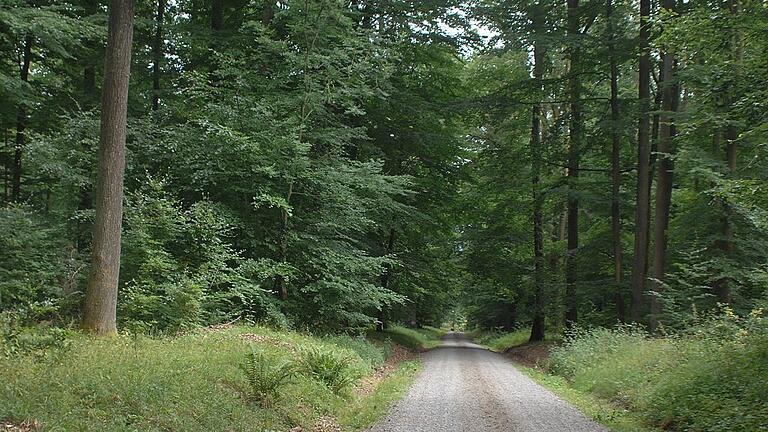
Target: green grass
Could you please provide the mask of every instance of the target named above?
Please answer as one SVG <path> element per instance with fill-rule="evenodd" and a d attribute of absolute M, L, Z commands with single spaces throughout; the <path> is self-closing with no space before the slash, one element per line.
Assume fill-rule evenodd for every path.
<path fill-rule="evenodd" d="M 490 331 L 475 331 L 469 334 L 473 337 L 475 342 L 486 347 L 495 352 L 503 352 L 511 348 L 527 344 L 530 336 L 530 329 L 521 329 L 510 332 Z M 553 341 L 560 340 L 560 336 L 548 335 L 546 341 Z"/>
<path fill-rule="evenodd" d="M 289 429 L 299 425 L 310 431 L 317 418 L 327 416 L 343 419 L 344 424 L 354 428 L 364 428 L 385 412 L 390 403 L 408 387 L 416 368 L 412 363 L 404 365 L 380 384 L 374 392 L 364 397 L 350 391 L 337 394 L 324 383 L 306 374 L 299 374 L 280 388 L 273 402 L 266 405 L 252 399 L 241 365 L 254 346 L 276 359 L 298 361 L 306 348 L 331 350 L 349 359 L 350 368 L 368 373 L 382 362 L 388 347 L 374 347 L 371 343 L 351 338 L 318 338 L 291 332 L 279 332 L 260 327 L 238 327 L 213 333 L 199 332 L 178 337 L 152 338 L 142 336 L 95 339 L 79 335 L 71 336 L 65 346 L 0 359 L 0 418 L 20 422 L 27 419 L 37 419 L 47 431 L 68 430 L 150 431 L 171 430 L 199 431 L 220 430 L 260 431 Z M 256 335 L 246 340 L 242 334 Z"/>
<path fill-rule="evenodd" d="M 363 399 L 359 399 L 355 401 L 356 405 L 345 411 L 339 418 L 341 424 L 346 427 L 356 430 L 361 430 L 371 425 L 386 414 L 394 401 L 401 399 L 409 387 L 420 368 L 420 364 L 415 361 L 407 361 L 400 364 L 397 370 L 383 382 L 379 385 L 374 393 Z"/>
<path fill-rule="evenodd" d="M 576 407 L 587 416 L 607 427 L 614 432 L 651 432 L 660 430 L 645 425 L 641 416 L 626 409 L 621 408 L 605 400 L 574 388 L 562 377 L 548 374 L 536 369 L 517 365 L 520 370 L 540 384 Z"/>
<path fill-rule="evenodd" d="M 370 332 L 369 337 L 379 340 L 389 340 L 395 343 L 403 346 L 415 351 L 422 351 L 431 349 L 440 345 L 442 337 L 445 333 L 444 330 L 432 327 L 424 326 L 418 329 L 413 329 L 397 325 L 393 325 L 382 332 Z"/>

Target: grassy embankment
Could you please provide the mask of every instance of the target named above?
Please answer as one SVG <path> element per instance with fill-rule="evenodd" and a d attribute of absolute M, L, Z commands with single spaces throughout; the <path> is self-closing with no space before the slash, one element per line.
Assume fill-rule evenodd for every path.
<path fill-rule="evenodd" d="M 615 432 L 631 432 L 655 430 L 751 432 L 768 429 L 768 403 L 765 398 L 768 391 L 768 323 L 759 310 L 749 317 L 740 318 L 730 314 L 702 322 L 674 336 L 650 337 L 644 332 L 632 328 L 598 329 L 582 332 L 553 348 L 549 359 L 542 368 L 521 368 L 530 376 Z"/>
<path fill-rule="evenodd" d="M 425 351 L 439 346 L 442 338 L 446 330 L 428 326 L 423 326 L 417 329 L 404 327 L 398 325 L 394 325 L 382 332 L 377 332 L 371 331 L 368 335 L 369 338 L 379 340 L 388 340 L 396 344 L 418 351 Z"/>
<path fill-rule="evenodd" d="M 121 336 L 113 339 L 94 339 L 77 334 L 55 335 L 56 343 L 45 343 L 38 349 L 18 337 L 10 342 L 26 348 L 20 350 L 6 339 L 0 358 L 0 423 L 40 425 L 41 430 L 190 430 L 284 431 L 299 425 L 307 432 L 319 424 L 329 431 L 340 426 L 347 430 L 363 429 L 385 414 L 391 403 L 403 395 L 419 366 L 414 357 L 404 355 L 402 349 L 387 341 L 375 344 L 366 339 L 343 336 L 315 337 L 293 332 L 276 331 L 261 327 L 239 327 L 203 330 L 176 337 Z M 244 368 L 255 351 L 258 360 L 251 375 L 256 377 L 257 385 L 251 383 Z M 414 335 L 406 329 L 393 330 L 391 340 L 401 340 L 401 334 Z M 419 331 L 418 348 L 433 342 Z M 400 361 L 386 360 L 394 352 Z M 270 381 L 279 383 L 269 388 Z"/>

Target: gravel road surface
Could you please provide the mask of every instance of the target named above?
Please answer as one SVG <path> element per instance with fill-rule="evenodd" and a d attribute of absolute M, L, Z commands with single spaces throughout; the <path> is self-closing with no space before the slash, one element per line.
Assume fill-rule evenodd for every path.
<path fill-rule="evenodd" d="M 372 428 L 370 432 L 444 432 L 499 431 L 524 432 L 607 432 L 607 429 L 588 419 L 576 409 L 536 383 L 515 368 L 511 362 L 502 356 L 472 343 L 462 333 L 450 333 L 445 336 L 442 346 L 423 355 L 423 369 L 404 399 L 397 403 L 384 420 Z"/>

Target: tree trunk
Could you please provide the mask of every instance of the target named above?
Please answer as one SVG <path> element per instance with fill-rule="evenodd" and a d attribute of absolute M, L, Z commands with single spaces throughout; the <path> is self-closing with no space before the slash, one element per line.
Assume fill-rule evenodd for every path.
<path fill-rule="evenodd" d="M 616 285 L 614 295 L 617 317 L 620 322 L 625 322 L 625 307 L 622 292 L 622 255 L 621 232 L 620 197 L 621 172 L 620 161 L 620 148 L 621 144 L 619 130 L 620 113 L 618 95 L 618 69 L 615 48 L 615 38 L 613 22 L 613 7 L 612 0 L 606 0 L 607 36 L 610 60 L 610 89 L 612 153 L 611 163 L 612 171 L 612 203 L 611 207 L 612 223 L 612 237 L 614 260 L 614 281 Z"/>
<path fill-rule="evenodd" d="M 81 60 L 84 62 L 83 73 L 83 84 L 82 107 L 87 110 L 92 110 L 97 103 L 96 80 L 96 62 L 92 53 L 89 53 L 86 57 Z M 81 218 L 77 218 L 75 229 L 75 240 L 77 251 L 81 253 L 87 250 L 91 240 L 91 228 L 89 223 L 81 221 Z M 84 211 L 92 208 L 93 204 L 93 195 L 92 186 L 89 181 L 88 183 L 80 186 L 78 208 L 79 211 Z M 86 16 L 92 16 L 98 13 L 98 0 L 86 0 L 84 7 Z M 88 141 L 83 141 L 83 149 L 86 154 L 90 154 L 92 150 Z M 89 49 L 96 50 L 97 44 L 92 40 L 85 42 Z"/>
<path fill-rule="evenodd" d="M 278 236 L 278 247 L 279 261 L 282 265 L 287 262 L 287 240 L 289 217 L 288 209 L 281 209 L 280 218 L 280 230 Z M 288 296 L 288 293 L 284 278 L 282 274 L 278 274 L 275 279 L 275 290 L 278 294 L 281 300 L 287 300 Z M 286 205 L 289 205 L 293 195 L 294 185 L 293 181 L 290 180 L 286 197 Z"/>
<path fill-rule="evenodd" d="M 153 81 L 152 108 L 153 112 L 159 110 L 160 93 L 161 89 L 160 85 L 161 71 L 161 66 L 164 55 L 163 48 L 163 25 L 166 6 L 166 0 L 157 0 L 157 6 L 155 28 L 155 33 L 153 43 L 153 71 L 152 69 Z"/>
<path fill-rule="evenodd" d="M 108 39 L 107 43 L 103 89 L 99 157 L 99 168 L 96 192 L 96 214 L 93 231 L 93 242 L 92 261 L 84 307 L 83 330 L 98 335 L 116 334 L 116 308 L 120 262 L 123 189 L 128 91 L 130 73 L 134 7 L 133 0 L 113 0 L 110 6 Z"/>
<path fill-rule="evenodd" d="M 722 205 L 721 233 L 722 237 L 721 248 L 724 258 L 731 258 L 734 252 L 734 239 L 733 210 L 727 202 L 723 200 Z M 725 153 L 727 168 L 726 178 L 732 178 L 737 168 L 737 149 L 736 142 L 739 136 L 739 132 L 733 121 L 733 116 L 729 116 L 729 122 L 725 129 L 724 137 L 726 144 L 726 149 Z M 731 47 L 732 61 L 735 66 L 733 73 L 735 82 L 740 75 L 738 64 L 741 60 L 742 52 L 739 30 L 733 29 L 730 43 Z M 731 304 L 731 292 L 730 281 L 728 277 L 722 277 L 714 282 L 713 290 L 719 302 L 725 304 Z M 734 110 L 733 101 L 734 97 L 732 87 L 726 90 L 724 104 L 730 112 Z M 735 16 L 739 14 L 740 8 L 738 0 L 731 0 L 729 7 L 731 13 Z"/>
<path fill-rule="evenodd" d="M 96 67 L 93 54 L 89 53 L 83 60 L 85 64 L 83 68 L 83 102 L 82 106 L 86 109 L 91 109 L 97 104 L 96 85 Z M 84 9 L 86 16 L 91 16 L 98 13 L 98 0 L 85 0 Z M 96 49 L 97 43 L 93 40 L 89 40 L 85 42 L 89 50 Z"/>
<path fill-rule="evenodd" d="M 539 101 L 542 91 L 543 65 L 543 51 L 538 40 L 533 47 L 533 73 L 537 89 L 536 101 L 532 107 L 531 118 L 531 155 L 532 177 L 533 213 L 534 267 L 534 286 L 535 292 L 533 317 L 529 342 L 543 341 L 545 337 L 544 288 L 542 279 L 543 255 L 543 230 L 542 213 L 543 199 L 540 184 L 541 158 L 542 151 L 541 146 L 541 105 Z"/>
<path fill-rule="evenodd" d="M 679 101 L 679 92 L 675 77 L 675 56 L 668 51 L 663 51 L 662 56 L 662 111 L 660 115 L 658 149 L 655 220 L 654 227 L 654 245 L 652 290 L 658 293 L 662 293 L 665 275 L 666 265 L 667 231 L 670 215 L 673 174 L 674 167 L 672 158 L 674 151 L 673 141 L 676 134 L 674 113 L 676 112 Z M 650 330 L 655 331 L 658 326 L 658 320 L 662 305 L 654 294 L 651 298 L 651 309 Z M 662 5 L 666 10 L 671 11 L 675 9 L 675 0 L 664 0 Z"/>
<path fill-rule="evenodd" d="M 20 102 L 17 113 L 17 118 L 14 155 L 12 170 L 12 183 L 11 200 L 15 202 L 20 202 L 21 198 L 22 157 L 25 145 L 27 118 L 27 114 L 23 102 Z M 29 79 L 29 73 L 31 61 L 33 40 L 32 36 L 26 36 L 24 42 L 22 61 L 20 72 L 20 78 L 23 83 L 27 83 Z"/>
<path fill-rule="evenodd" d="M 376 324 L 376 330 L 380 332 L 386 330 L 388 326 L 386 309 L 385 309 L 383 304 L 379 310 L 378 321 Z M 380 283 L 382 288 L 388 289 L 389 287 L 392 269 L 391 264 L 385 264 L 383 272 L 380 277 Z M 387 255 L 391 255 L 394 250 L 395 235 L 396 233 L 394 228 L 391 228 L 389 234 L 387 242 L 386 253 Z"/>
<path fill-rule="evenodd" d="M 568 90 L 570 105 L 569 144 L 568 161 L 568 197 L 566 273 L 566 307 L 565 322 L 567 327 L 571 327 L 577 323 L 577 279 L 578 275 L 577 258 L 579 243 L 578 221 L 579 213 L 579 201 L 576 191 L 576 184 L 579 174 L 582 120 L 581 103 L 581 84 L 579 74 L 580 57 L 581 51 L 578 47 L 580 32 L 578 12 L 579 0 L 567 0 L 567 28 L 570 46 L 568 50 L 569 67 Z"/>
<path fill-rule="evenodd" d="M 637 174 L 634 251 L 632 278 L 631 318 L 633 322 L 639 322 L 642 316 L 647 267 L 649 232 L 650 198 L 649 188 L 650 176 L 649 167 L 650 159 L 649 118 L 650 96 L 650 70 L 649 33 L 651 4 L 650 0 L 640 0 L 640 18 L 641 22 L 639 36 L 640 55 L 639 60 L 639 82 L 638 91 L 640 106 L 640 116 L 638 126 Z"/>

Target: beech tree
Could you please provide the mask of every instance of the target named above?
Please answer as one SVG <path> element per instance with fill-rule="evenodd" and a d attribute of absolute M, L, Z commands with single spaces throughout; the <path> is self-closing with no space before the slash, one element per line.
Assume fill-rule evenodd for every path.
<path fill-rule="evenodd" d="M 125 151 L 128 93 L 132 49 L 134 6 L 133 0 L 116 0 L 111 3 L 109 13 L 109 31 L 106 50 L 105 71 L 102 95 L 101 123 L 99 149 L 99 165 L 95 199 L 95 219 L 93 229 L 92 261 L 83 310 L 83 327 L 86 331 L 99 335 L 107 335 L 116 333 L 116 315 L 120 261 L 123 206 L 123 183 L 125 167 Z"/>

